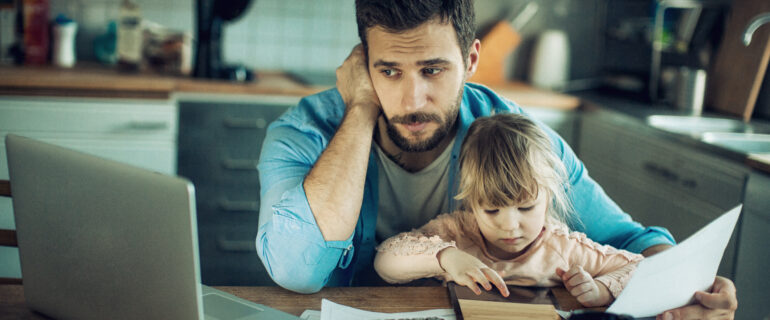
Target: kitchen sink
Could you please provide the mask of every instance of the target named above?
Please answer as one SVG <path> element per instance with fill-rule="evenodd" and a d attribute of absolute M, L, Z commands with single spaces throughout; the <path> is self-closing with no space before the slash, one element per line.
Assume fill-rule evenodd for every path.
<path fill-rule="evenodd" d="M 703 142 L 745 154 L 770 154 L 770 132 L 769 127 L 760 123 L 746 123 L 738 119 L 714 117 L 668 115 L 651 115 L 646 118 L 648 124 L 659 129 L 675 133 L 688 135 Z"/>
<path fill-rule="evenodd" d="M 752 126 L 737 119 L 712 117 L 692 116 L 662 115 L 653 115 L 647 117 L 647 123 L 651 126 L 667 131 L 676 133 L 685 134 L 698 137 L 707 132 L 743 133 L 748 132 L 753 132 Z"/>
<path fill-rule="evenodd" d="M 701 139 L 704 142 L 747 154 L 751 153 L 756 154 L 770 154 L 770 134 L 748 133 L 714 132 L 707 132 L 702 134 Z"/>

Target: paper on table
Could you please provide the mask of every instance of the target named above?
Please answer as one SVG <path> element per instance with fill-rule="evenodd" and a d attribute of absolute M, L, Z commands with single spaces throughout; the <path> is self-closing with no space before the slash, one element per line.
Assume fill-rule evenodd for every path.
<path fill-rule="evenodd" d="M 732 234 L 743 205 L 739 205 L 713 221 L 678 245 L 641 261 L 635 271 L 632 277 L 616 301 L 608 308 L 607 312 L 630 315 L 636 317 L 651 317 L 670 309 L 681 307 L 694 301 L 694 291 L 704 291 L 709 289 L 715 278 L 718 267 L 727 244 Z"/>
<path fill-rule="evenodd" d="M 421 311 L 400 313 L 383 313 L 366 311 L 335 303 L 323 298 L 321 310 L 321 320 L 383 320 L 387 319 L 412 320 L 457 320 L 453 309 L 437 309 Z"/>

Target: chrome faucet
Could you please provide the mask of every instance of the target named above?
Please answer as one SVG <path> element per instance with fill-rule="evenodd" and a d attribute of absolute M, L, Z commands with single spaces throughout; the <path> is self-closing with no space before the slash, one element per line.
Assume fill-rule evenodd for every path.
<path fill-rule="evenodd" d="M 770 12 L 764 13 L 756 16 L 750 21 L 745 30 L 743 34 L 743 42 L 745 46 L 749 46 L 750 42 L 751 42 L 753 33 L 762 25 L 766 23 L 770 22 Z"/>

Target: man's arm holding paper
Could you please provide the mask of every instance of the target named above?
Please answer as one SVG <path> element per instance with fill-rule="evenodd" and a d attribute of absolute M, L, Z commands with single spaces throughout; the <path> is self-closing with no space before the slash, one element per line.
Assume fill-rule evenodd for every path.
<path fill-rule="evenodd" d="M 657 316 L 655 320 L 676 320 L 699 319 L 734 319 L 736 309 L 738 305 L 735 285 L 731 280 L 720 276 L 717 276 L 709 292 L 697 291 L 695 294 L 695 300 L 700 304 L 695 304 L 674 309 L 667 311 Z M 647 248 L 641 253 L 646 257 L 656 254 L 672 247 L 671 245 L 662 244 Z"/>
<path fill-rule="evenodd" d="M 646 258 L 672 247 L 670 235 L 665 229 L 657 227 L 642 228 L 618 207 L 603 191 L 599 185 L 590 178 L 583 164 L 573 154 L 568 146 L 556 144 L 555 149 L 561 153 L 562 159 L 570 172 L 571 192 L 570 196 L 577 212 L 581 212 L 581 218 L 585 226 L 585 231 L 592 240 L 605 243 L 634 252 L 641 252 Z M 658 320 L 669 319 L 675 320 L 682 319 L 733 319 L 737 305 L 737 299 L 734 285 L 731 280 L 721 277 L 716 277 L 711 293 L 703 292 L 696 293 L 696 299 L 700 304 L 670 310 L 658 316 Z M 664 318 L 667 313 L 671 314 L 672 318 Z"/>
<path fill-rule="evenodd" d="M 735 314 L 738 304 L 736 296 L 736 289 L 732 281 L 721 276 L 717 276 L 709 292 L 697 291 L 695 294 L 695 299 L 699 304 L 687 306 L 667 311 L 655 318 L 658 320 L 676 320 L 699 319 L 734 319 Z"/>

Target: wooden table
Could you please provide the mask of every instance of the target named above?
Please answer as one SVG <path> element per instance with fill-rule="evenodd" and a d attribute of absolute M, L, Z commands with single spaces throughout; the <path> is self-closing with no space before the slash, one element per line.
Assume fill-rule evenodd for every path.
<path fill-rule="evenodd" d="M 216 288 L 248 300 L 269 306 L 298 316 L 307 309 L 320 310 L 322 299 L 328 299 L 337 303 L 365 310 L 379 312 L 404 312 L 435 309 L 452 308 L 448 295 L 447 288 L 442 286 L 430 287 L 360 287 L 326 288 L 318 293 L 306 295 L 294 293 L 279 287 L 216 287 Z M 0 319 L 49 319 L 32 311 L 25 305 L 22 285 L 0 285 Z M 580 304 L 563 288 L 554 288 L 553 291 L 562 309 L 569 310 L 581 308 Z"/>

